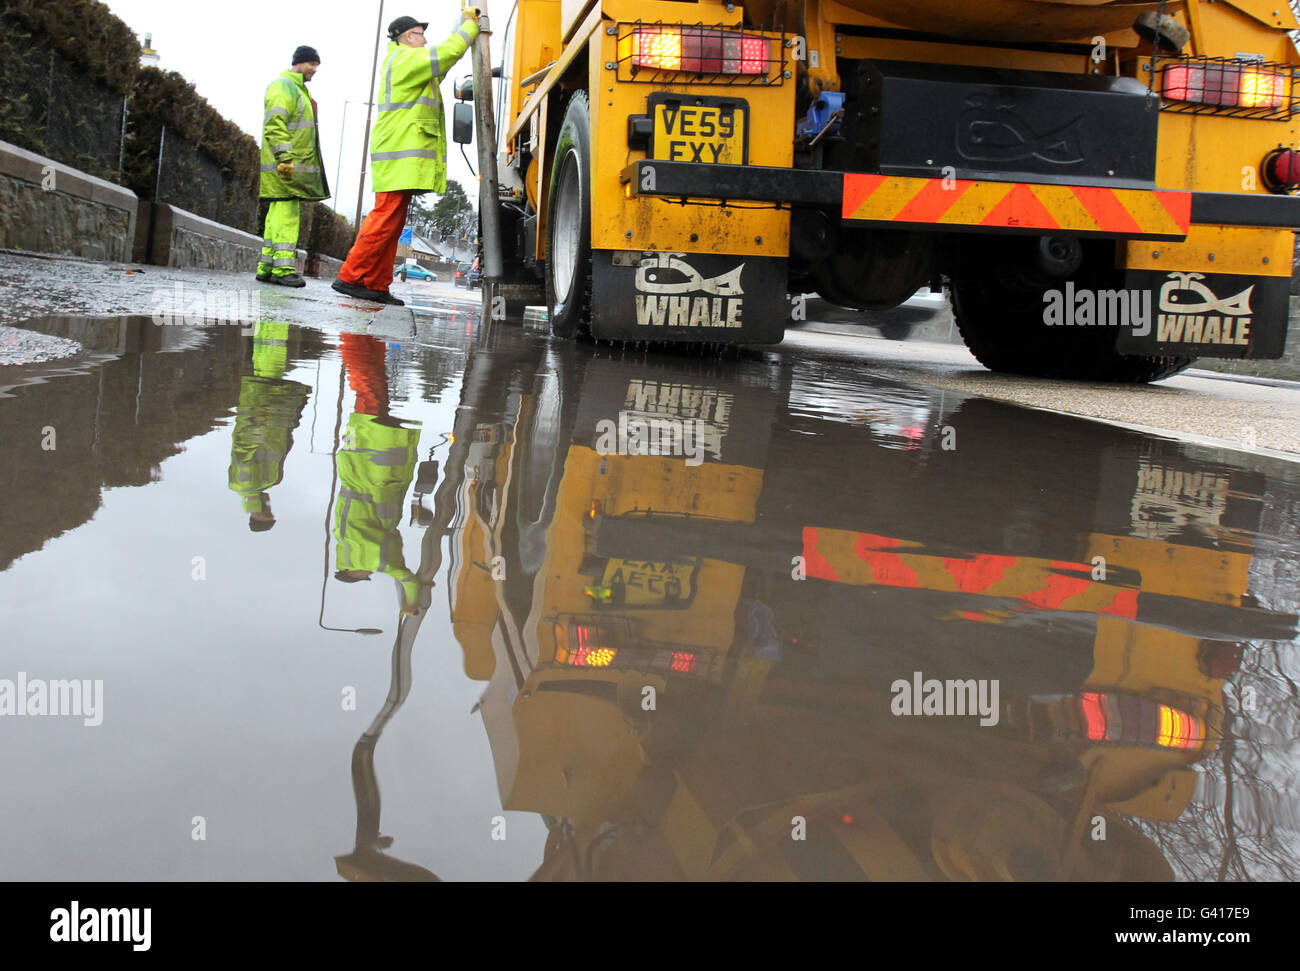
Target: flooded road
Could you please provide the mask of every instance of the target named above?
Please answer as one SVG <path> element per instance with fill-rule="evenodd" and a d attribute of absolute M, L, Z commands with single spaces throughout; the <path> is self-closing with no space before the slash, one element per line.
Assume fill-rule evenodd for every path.
<path fill-rule="evenodd" d="M 157 327 L 145 317 L 35 324 L 88 347 L 76 363 L 0 369 L 0 659 L 0 877 L 12 880 L 798 879 L 803 880 L 1294 880 L 1300 877 L 1300 638 L 1300 465 L 877 377 L 846 361 L 774 350 L 716 360 L 560 343 L 518 328 L 485 333 L 476 317 L 421 314 L 413 334 L 326 334 L 293 325 Z"/>

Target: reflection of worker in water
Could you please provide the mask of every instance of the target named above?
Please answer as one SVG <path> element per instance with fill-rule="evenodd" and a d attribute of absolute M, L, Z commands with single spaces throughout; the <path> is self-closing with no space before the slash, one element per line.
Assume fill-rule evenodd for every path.
<path fill-rule="evenodd" d="M 346 582 L 368 581 L 374 573 L 388 574 L 397 582 L 403 613 L 414 613 L 418 604 L 419 582 L 403 561 L 401 536 L 396 529 L 416 464 L 419 429 L 406 427 L 389 415 L 384 343 L 364 335 L 343 334 L 342 357 L 356 401 L 337 460 L 341 488 L 335 511 L 335 537 L 338 543 L 336 579 Z"/>
<path fill-rule="evenodd" d="M 269 530 L 275 523 L 267 491 L 282 480 L 285 459 L 292 444 L 292 436 L 310 392 L 309 386 L 283 378 L 287 365 L 288 323 L 260 322 L 256 326 L 252 359 L 253 374 L 242 377 L 233 437 L 231 462 L 229 470 L 229 488 L 242 497 L 244 511 L 249 514 L 249 528 L 255 532 Z"/>

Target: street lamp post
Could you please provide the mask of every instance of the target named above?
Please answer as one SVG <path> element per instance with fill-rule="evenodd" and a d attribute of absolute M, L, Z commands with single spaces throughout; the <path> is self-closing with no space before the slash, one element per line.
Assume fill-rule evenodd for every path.
<path fill-rule="evenodd" d="M 364 182 L 368 152 L 371 115 L 371 109 L 368 105 L 362 153 L 355 223 L 356 232 L 360 234 L 361 224 L 361 215 L 364 192 Z M 372 68 L 372 75 L 369 88 L 369 92 L 374 92 L 377 73 L 380 36 L 382 32 L 383 12 L 384 2 L 380 0 L 378 12 Z"/>
<path fill-rule="evenodd" d="M 338 161 L 336 165 L 336 178 L 334 183 L 336 194 L 341 186 L 340 178 L 341 170 L 341 161 L 344 149 L 344 143 L 346 127 L 346 118 L 347 106 L 353 103 L 373 105 L 373 102 L 367 101 L 364 102 L 359 99 L 346 99 L 344 103 L 343 117 L 340 136 L 340 145 L 338 155 Z M 338 212 L 338 206 L 340 201 L 336 195 L 336 200 L 335 211 Z"/>

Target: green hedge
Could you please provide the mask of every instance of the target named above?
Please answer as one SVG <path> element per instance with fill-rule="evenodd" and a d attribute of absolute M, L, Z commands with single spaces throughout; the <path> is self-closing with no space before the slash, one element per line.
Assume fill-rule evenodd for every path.
<path fill-rule="evenodd" d="M 0 137 L 105 178 L 117 178 L 143 200 L 153 200 L 160 183 L 157 163 L 164 126 L 166 131 L 161 200 L 257 234 L 260 144 L 213 108 L 182 75 L 140 65 L 140 43 L 133 31 L 98 0 L 0 0 L 0 86 L 7 92 L 0 106 Z M 349 222 L 322 203 L 304 206 L 301 245 L 314 251 L 345 259 L 355 234 Z M 117 172 L 122 96 L 130 97 L 123 166 Z M 50 104 L 50 89 L 59 97 Z"/>
<path fill-rule="evenodd" d="M 138 68 L 139 47 L 131 33 L 100 4 L 16 3 L 0 2 L 0 139 L 57 160 L 98 177 L 116 181 L 121 176 L 122 120 L 130 84 Z M 59 20 L 60 16 L 86 16 L 87 43 L 74 43 L 68 25 Z M 47 33 L 45 20 L 56 22 L 54 33 Z"/>
<path fill-rule="evenodd" d="M 302 239 L 306 243 L 305 248 L 312 252 L 318 252 L 340 259 L 345 259 L 355 237 L 355 233 L 349 220 L 321 202 L 315 202 L 306 207 L 305 224 Z"/>
<path fill-rule="evenodd" d="M 102 3 L 95 0 L 6 0 L 3 12 L 29 28 L 34 35 L 47 38 L 56 50 L 83 69 L 92 78 L 102 82 L 119 94 L 130 93 L 140 66 L 140 43 L 135 34 Z"/>
<path fill-rule="evenodd" d="M 164 124 L 169 138 L 178 137 L 205 154 L 220 167 L 226 179 L 235 183 L 255 199 L 258 194 L 259 166 L 259 143 L 217 112 L 179 73 L 145 67 L 139 70 L 132 100 L 127 151 L 126 184 L 141 197 L 152 199 L 157 176 L 156 166 L 159 141 Z M 163 200 L 180 204 L 180 200 Z"/>

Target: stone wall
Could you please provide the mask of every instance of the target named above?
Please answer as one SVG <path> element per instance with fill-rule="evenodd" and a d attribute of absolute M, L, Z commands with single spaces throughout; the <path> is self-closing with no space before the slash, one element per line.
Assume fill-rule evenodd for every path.
<path fill-rule="evenodd" d="M 146 213 L 138 228 L 135 246 L 136 261 L 175 267 L 189 267 L 254 273 L 260 257 L 262 238 L 165 204 L 146 204 Z M 301 275 L 307 271 L 307 254 L 304 249 L 297 249 L 297 270 Z"/>
<path fill-rule="evenodd" d="M 138 207 L 137 196 L 129 190 L 5 142 L 0 142 L 0 247 L 110 261 L 131 261 Z"/>
<path fill-rule="evenodd" d="M 312 253 L 307 264 L 307 270 L 305 275 L 331 279 L 337 276 L 343 265 L 343 260 L 333 258 L 322 253 Z"/>

